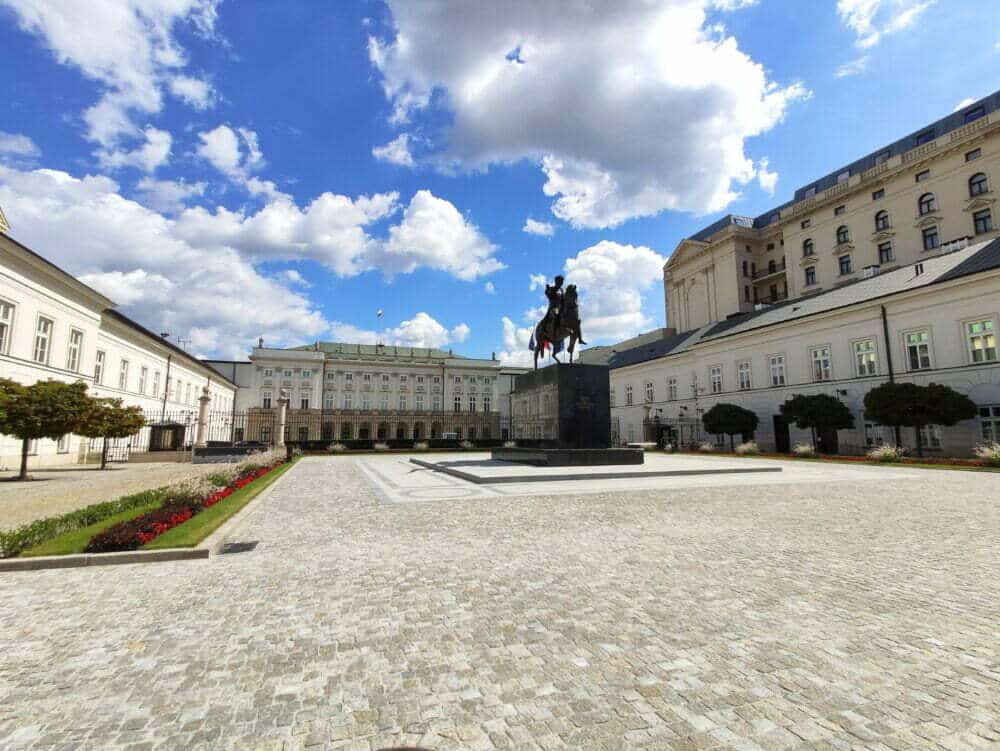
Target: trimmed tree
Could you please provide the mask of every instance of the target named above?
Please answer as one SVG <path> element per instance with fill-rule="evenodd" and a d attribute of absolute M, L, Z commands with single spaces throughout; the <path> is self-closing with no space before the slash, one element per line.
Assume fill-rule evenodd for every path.
<path fill-rule="evenodd" d="M 14 436 L 22 441 L 20 472 L 17 479 L 28 480 L 27 467 L 30 441 L 44 438 L 57 439 L 62 436 L 74 432 L 93 402 L 86 394 L 86 384 L 79 382 L 69 384 L 55 381 L 40 381 L 30 386 L 25 386 L 8 379 L 0 379 L 0 433 Z"/>
<path fill-rule="evenodd" d="M 75 432 L 89 438 L 103 438 L 100 469 L 106 469 L 109 438 L 123 438 L 136 434 L 145 424 L 145 416 L 139 407 L 124 407 L 120 399 L 101 398 L 92 400 L 92 406 L 83 417 Z"/>
<path fill-rule="evenodd" d="M 923 386 L 911 383 L 886 382 L 868 392 L 864 399 L 866 419 L 896 428 L 911 427 L 915 430 L 916 450 L 917 456 L 923 456 L 923 443 L 922 430 L 929 425 L 951 426 L 961 421 L 975 418 L 979 410 L 972 400 L 947 386 L 934 383 Z"/>
<path fill-rule="evenodd" d="M 826 394 L 802 395 L 798 393 L 781 405 L 780 412 L 786 420 L 794 422 L 799 429 L 810 429 L 813 446 L 816 446 L 817 432 L 821 433 L 832 430 L 850 429 L 854 427 L 854 417 L 849 408 L 836 397 Z"/>
<path fill-rule="evenodd" d="M 704 413 L 702 419 L 705 430 L 713 434 L 725 434 L 729 436 L 731 450 L 733 449 L 734 435 L 738 434 L 742 435 L 753 433 L 758 425 L 758 418 L 755 413 L 738 405 L 727 403 L 719 403 Z"/>

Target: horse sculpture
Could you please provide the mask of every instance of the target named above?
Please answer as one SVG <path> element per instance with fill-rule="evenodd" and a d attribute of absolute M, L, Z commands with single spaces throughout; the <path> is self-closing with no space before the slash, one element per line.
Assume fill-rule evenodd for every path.
<path fill-rule="evenodd" d="M 579 314 L 577 288 L 572 284 L 567 286 L 565 293 L 559 292 L 558 287 L 561 278 L 557 278 L 557 286 L 547 289 L 550 301 L 550 308 L 543 320 L 536 326 L 533 338 L 534 368 L 538 368 L 539 355 L 544 354 L 545 348 L 551 348 L 550 356 L 558 363 L 562 363 L 557 356 L 563 350 L 563 341 L 569 336 L 569 344 L 566 349 L 569 353 L 569 362 L 572 364 L 576 343 L 586 344 L 582 337 Z"/>

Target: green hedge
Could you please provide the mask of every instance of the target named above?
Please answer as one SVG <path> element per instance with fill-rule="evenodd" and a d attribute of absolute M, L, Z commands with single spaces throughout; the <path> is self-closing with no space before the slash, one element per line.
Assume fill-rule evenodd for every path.
<path fill-rule="evenodd" d="M 164 501 L 168 488 L 157 488 L 122 497 L 115 500 L 93 505 L 55 517 L 38 520 L 9 531 L 0 531 L 0 558 L 16 557 L 23 550 L 35 546 L 44 541 L 67 532 L 86 527 L 128 510 L 145 506 Z"/>

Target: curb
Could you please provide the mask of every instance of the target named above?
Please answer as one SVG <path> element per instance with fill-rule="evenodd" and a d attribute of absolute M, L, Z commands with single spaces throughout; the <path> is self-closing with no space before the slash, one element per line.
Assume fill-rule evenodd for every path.
<path fill-rule="evenodd" d="M 143 550 L 92 554 L 75 554 L 59 556 L 42 556 L 27 558 L 13 558 L 0 560 L 0 573 L 10 571 L 29 571 L 49 569 L 77 568 L 94 566 L 160 562 L 184 560 L 205 559 L 209 557 L 208 551 L 199 549 L 177 548 L 173 549 L 142 551 Z"/>

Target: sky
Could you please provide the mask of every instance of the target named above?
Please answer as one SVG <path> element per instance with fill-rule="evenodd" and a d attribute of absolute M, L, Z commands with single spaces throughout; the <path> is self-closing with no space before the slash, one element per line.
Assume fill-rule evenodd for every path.
<path fill-rule="evenodd" d="M 611 343 L 664 324 L 662 267 L 679 241 L 728 212 L 756 216 L 789 199 L 796 188 L 1000 88 L 1000 19 L 991 0 L 621 0 L 609 2 L 395 0 L 246 2 L 216 0 L 0 0 L 0 203 L 15 238 L 108 296 L 136 320 L 202 356 L 244 359 L 260 335 L 269 347 L 335 341 L 441 347 L 461 354 L 526 364 L 531 328 L 542 312 L 544 280 L 560 273 L 579 286 L 584 337 L 592 344 Z"/>

